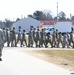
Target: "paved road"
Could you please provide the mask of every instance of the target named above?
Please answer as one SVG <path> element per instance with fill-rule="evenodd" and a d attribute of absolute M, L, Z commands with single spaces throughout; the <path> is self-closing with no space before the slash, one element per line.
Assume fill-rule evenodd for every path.
<path fill-rule="evenodd" d="M 63 68 L 57 66 L 51 63 L 49 63 L 45 61 L 31 56 L 25 53 L 24 53 L 21 51 L 19 51 L 23 49 L 23 48 L 18 47 L 16 48 L 11 48 L 5 47 L 3 50 L 3 57 L 2 55 L 3 60 L 4 61 L 0 62 L 0 75 L 74 75 L 74 72 L 72 71 L 67 70 Z M 25 50 L 29 49 L 28 48 L 24 48 L 24 51 Z"/>

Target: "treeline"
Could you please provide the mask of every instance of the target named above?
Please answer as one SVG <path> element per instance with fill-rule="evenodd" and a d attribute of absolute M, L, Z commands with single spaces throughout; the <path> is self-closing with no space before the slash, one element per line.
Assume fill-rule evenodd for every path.
<path fill-rule="evenodd" d="M 49 11 L 47 10 L 45 11 L 36 11 L 32 14 L 29 14 L 28 16 L 38 20 L 57 20 L 57 16 L 54 17 L 51 12 L 49 9 Z M 67 15 L 62 11 L 58 13 L 58 20 L 74 20 L 74 16 L 72 16 L 71 13 L 69 18 L 65 16 Z"/>
<path fill-rule="evenodd" d="M 54 17 L 52 14 L 53 13 L 49 10 L 41 11 L 36 10 L 38 11 L 36 11 L 32 14 L 30 14 L 27 16 L 35 19 L 38 20 L 57 20 L 57 16 Z M 10 28 L 13 24 L 13 23 L 18 21 L 22 18 L 18 18 L 14 21 L 10 21 L 12 20 L 5 19 L 5 21 L 0 21 L 0 28 L 7 27 L 5 28 Z M 58 13 L 58 20 L 74 20 L 74 14 L 72 17 L 71 13 L 69 18 L 65 16 L 67 15 L 62 11 Z"/>

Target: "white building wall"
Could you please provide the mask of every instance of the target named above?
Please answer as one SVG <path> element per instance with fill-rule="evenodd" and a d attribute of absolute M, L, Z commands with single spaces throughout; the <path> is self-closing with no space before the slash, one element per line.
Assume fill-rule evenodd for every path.
<path fill-rule="evenodd" d="M 72 30 L 71 31 L 72 26 L 72 22 L 57 22 L 55 25 L 55 29 L 58 29 L 59 32 L 71 32 Z"/>
<path fill-rule="evenodd" d="M 32 18 L 28 17 L 28 18 L 21 19 L 21 20 L 15 23 L 14 23 L 12 27 L 15 27 L 16 31 L 17 34 L 19 30 L 19 26 L 21 26 L 21 30 L 26 30 L 26 32 L 29 32 L 30 28 L 30 26 L 36 27 L 40 27 L 40 21 L 36 20 Z"/>

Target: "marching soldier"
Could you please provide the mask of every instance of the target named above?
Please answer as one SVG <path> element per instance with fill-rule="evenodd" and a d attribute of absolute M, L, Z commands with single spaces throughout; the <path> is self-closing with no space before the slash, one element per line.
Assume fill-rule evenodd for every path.
<path fill-rule="evenodd" d="M 46 46 L 46 34 L 45 29 L 46 28 L 42 29 L 41 37 L 42 41 L 42 48 L 44 43 L 45 48 Z"/>
<path fill-rule="evenodd" d="M 3 28 L 4 40 L 4 44 L 6 41 L 6 32 L 5 28 Z"/>
<path fill-rule="evenodd" d="M 15 27 L 13 27 L 12 34 L 13 34 L 12 41 L 12 47 L 14 47 L 15 46 L 16 48 L 16 38 Z"/>
<path fill-rule="evenodd" d="M 51 32 L 47 33 L 46 40 L 46 47 L 49 47 L 47 46 L 49 42 L 50 44 L 52 49 L 53 46 L 52 41 L 52 35 L 49 33 Z"/>
<path fill-rule="evenodd" d="M 2 61 L 1 55 L 2 57 L 2 51 L 4 44 L 4 36 L 3 31 L 4 30 L 0 29 L 0 61 Z"/>
<path fill-rule="evenodd" d="M 27 48 L 26 36 L 25 30 L 23 30 L 22 37 L 22 44 L 24 47 L 24 41 Z"/>
<path fill-rule="evenodd" d="M 41 47 L 41 32 L 38 28 L 37 31 L 37 48 L 38 46 Z"/>
<path fill-rule="evenodd" d="M 10 33 L 9 29 L 6 29 L 6 33 L 7 43 L 8 48 L 10 44 Z"/>
<path fill-rule="evenodd" d="M 33 38 L 36 46 L 37 48 L 37 33 L 35 27 L 33 33 Z"/>
<path fill-rule="evenodd" d="M 72 36 L 73 42 L 73 49 L 74 47 L 74 31 L 73 34 L 73 38 Z"/>
<path fill-rule="evenodd" d="M 69 44 L 72 48 L 71 43 L 73 46 L 73 32 L 71 32 L 70 35 L 70 44 Z"/>
<path fill-rule="evenodd" d="M 69 32 L 67 32 L 67 36 L 69 45 L 70 47 L 70 36 Z"/>
<path fill-rule="evenodd" d="M 58 45 L 61 43 L 62 46 L 63 44 L 63 37 L 61 31 L 59 34 Z"/>
<path fill-rule="evenodd" d="M 30 29 L 28 39 L 28 47 L 33 47 L 33 30 L 30 26 Z"/>
<path fill-rule="evenodd" d="M 54 30 L 52 37 L 52 39 L 53 43 L 52 41 L 53 47 L 55 47 L 56 41 L 56 32 Z"/>
<path fill-rule="evenodd" d="M 69 47 L 69 45 L 67 33 L 63 35 L 63 46 L 61 47 L 65 48 L 66 45 L 68 49 Z"/>
<path fill-rule="evenodd" d="M 56 44 L 55 42 L 57 49 L 59 46 L 58 42 L 59 38 L 58 31 L 56 28 Z"/>
<path fill-rule="evenodd" d="M 70 35 L 70 47 L 72 42 L 73 47 L 72 45 L 73 49 L 74 47 L 74 32 L 71 32 Z"/>
<path fill-rule="evenodd" d="M 12 30 L 10 30 L 10 39 L 11 47 L 13 47 L 13 40 L 12 42 L 13 37 Z"/>
<path fill-rule="evenodd" d="M 20 43 L 20 47 L 22 47 L 22 34 L 20 29 L 18 35 L 17 39 L 17 43 L 16 43 L 17 45 L 19 41 Z"/>

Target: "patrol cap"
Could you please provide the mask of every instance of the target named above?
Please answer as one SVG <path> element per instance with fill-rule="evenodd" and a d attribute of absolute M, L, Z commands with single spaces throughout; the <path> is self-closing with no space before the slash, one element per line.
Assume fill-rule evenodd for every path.
<path fill-rule="evenodd" d="M 4 30 L 5 30 L 4 26 L 3 29 Z"/>
<path fill-rule="evenodd" d="M 36 28 L 33 29 L 36 30 Z"/>
<path fill-rule="evenodd" d="M 15 27 L 12 28 L 15 29 Z"/>
<path fill-rule="evenodd" d="M 25 30 L 22 31 L 25 32 Z"/>
<path fill-rule="evenodd" d="M 58 31 L 58 29 L 55 30 Z"/>

